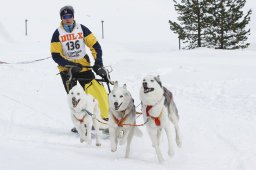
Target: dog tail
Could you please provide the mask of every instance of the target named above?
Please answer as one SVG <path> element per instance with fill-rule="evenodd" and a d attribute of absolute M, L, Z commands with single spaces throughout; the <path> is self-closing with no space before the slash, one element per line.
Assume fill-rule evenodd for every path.
<path fill-rule="evenodd" d="M 138 137 L 142 137 L 143 136 L 142 132 L 138 127 L 134 127 L 134 135 Z"/>

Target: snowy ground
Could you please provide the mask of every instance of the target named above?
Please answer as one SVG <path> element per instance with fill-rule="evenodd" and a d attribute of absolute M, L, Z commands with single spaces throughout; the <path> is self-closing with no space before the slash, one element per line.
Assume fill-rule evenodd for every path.
<path fill-rule="evenodd" d="M 180 123 L 183 140 L 183 147 L 176 150 L 176 155 L 172 158 L 168 158 L 166 148 L 166 137 L 162 138 L 162 150 L 166 159 L 164 165 L 158 165 L 154 151 L 144 128 L 142 128 L 144 134 L 143 138 L 137 138 L 133 141 L 131 159 L 123 159 L 124 147 L 120 147 L 117 153 L 110 153 L 109 140 L 104 140 L 101 148 L 80 144 L 77 136 L 68 132 L 72 126 L 66 104 L 66 97 L 59 77 L 55 75 L 56 71 L 55 65 L 49 60 L 27 65 L 1 65 L 0 102 L 1 100 L 0 132 L 1 136 L 0 147 L 1 152 L 0 169 L 55 169 L 59 167 L 66 170 L 71 168 L 82 169 L 88 166 L 92 169 L 98 169 L 97 163 L 101 161 L 102 169 L 113 169 L 117 163 L 118 168 L 127 169 L 153 169 L 157 168 L 164 169 L 242 169 L 254 169 L 256 156 L 256 124 L 255 107 L 256 97 L 255 87 L 256 83 L 255 51 L 217 51 L 206 49 L 199 49 L 191 51 L 180 51 L 164 54 L 141 54 L 127 53 L 109 63 L 116 69 L 112 75 L 113 79 L 118 80 L 122 83 L 127 83 L 128 87 L 135 99 L 135 104 L 139 103 L 138 93 L 142 77 L 147 74 L 160 74 L 165 86 L 172 90 L 181 116 Z"/>
<path fill-rule="evenodd" d="M 79 170 L 90 169 L 122 169 L 126 170 L 141 169 L 153 170 L 160 169 L 185 170 L 254 170 L 256 166 L 256 104 L 256 94 L 255 90 L 256 84 L 256 52 L 255 39 L 252 43 L 252 47 L 246 50 L 227 51 L 206 49 L 199 49 L 187 51 L 177 51 L 175 39 L 169 40 L 168 36 L 164 37 L 167 29 L 152 37 L 148 37 L 152 28 L 147 31 L 142 32 L 143 23 L 137 24 L 138 30 L 135 34 L 136 39 L 132 39 L 130 32 L 120 39 L 116 37 L 123 35 L 119 28 L 114 29 L 115 19 L 109 21 L 113 27 L 113 31 L 107 30 L 111 38 L 99 39 L 104 51 L 104 59 L 105 65 L 111 65 L 114 69 L 111 75 L 113 80 L 117 80 L 121 83 L 126 83 L 134 98 L 137 106 L 140 102 L 138 96 L 142 77 L 148 74 L 160 75 L 164 85 L 173 92 L 180 115 L 180 124 L 183 140 L 183 145 L 181 149 L 175 147 L 176 155 L 170 159 L 167 154 L 167 142 L 164 134 L 161 140 L 161 147 L 165 160 L 164 164 L 158 164 L 156 156 L 144 127 L 141 128 L 144 134 L 142 138 L 135 138 L 132 143 L 130 159 L 124 159 L 125 147 L 119 147 L 116 153 L 110 152 L 110 144 L 108 140 L 103 140 L 100 149 L 94 145 L 80 144 L 78 136 L 69 132 L 72 125 L 66 99 L 66 95 L 60 78 L 57 74 L 56 64 L 50 59 L 28 64 L 0 64 L 0 101 L 1 105 L 0 118 L 0 170 L 7 170 L 59 169 L 66 170 L 75 169 Z M 3 25 L 4 21 L 0 21 L 0 43 L 1 47 L 0 61 L 13 63 L 23 61 L 29 61 L 50 56 L 49 51 L 49 40 L 53 31 L 59 25 L 53 22 L 53 17 L 47 19 L 42 17 L 42 13 L 36 13 L 36 9 L 31 9 L 32 12 L 42 18 L 41 22 L 45 23 L 49 22 L 54 24 L 50 26 L 51 30 L 46 27 L 42 30 L 38 40 L 32 30 L 31 36 L 27 37 L 22 36 L 23 32 L 17 32 L 17 37 L 10 33 L 15 28 L 6 29 Z M 139 13 L 139 7 L 143 7 L 143 2 L 138 3 L 133 14 L 124 13 L 130 10 L 133 6 L 126 1 L 124 5 L 115 0 L 110 0 L 115 3 L 113 11 L 106 15 L 108 19 L 119 17 L 133 18 L 128 23 L 139 22 L 140 17 L 150 14 L 152 6 L 160 8 L 152 13 L 152 20 L 160 26 L 153 28 L 157 30 L 163 26 L 163 21 L 156 20 L 160 16 L 167 16 L 163 9 L 169 9 L 169 2 L 156 3 L 152 0 L 147 2 L 150 7 L 145 7 L 144 13 L 138 18 L 134 15 Z M 49 13 L 56 15 L 61 3 L 54 3 L 53 7 L 49 8 Z M 89 21 L 91 27 L 96 28 L 93 18 L 98 13 L 94 12 Z M 133 32 L 123 20 L 122 28 Z M 80 14 L 83 8 L 78 8 L 78 1 L 74 1 Z M 92 7 L 96 8 L 97 5 L 90 1 Z M 121 11 L 125 5 L 128 10 Z M 251 0 L 249 5 L 256 5 Z M 149 25 L 149 19 L 144 22 Z M 116 35 L 110 34 L 116 31 Z M 142 122 L 141 117 L 137 121 Z M 100 38 L 100 33 L 96 32 Z M 251 39 L 255 38 L 255 33 Z M 4 20 L 9 17 L 5 16 Z"/>

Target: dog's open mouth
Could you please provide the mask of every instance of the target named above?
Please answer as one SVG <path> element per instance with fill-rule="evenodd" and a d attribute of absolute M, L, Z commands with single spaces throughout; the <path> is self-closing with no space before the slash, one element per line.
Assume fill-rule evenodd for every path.
<path fill-rule="evenodd" d="M 149 88 L 145 86 L 143 87 L 144 89 L 144 93 L 148 93 L 154 91 L 154 88 Z"/>
<path fill-rule="evenodd" d="M 74 96 L 72 99 L 72 104 L 74 108 L 77 106 L 80 101 L 80 99 L 76 100 L 76 98 Z"/>
<path fill-rule="evenodd" d="M 116 111 L 117 110 L 118 110 L 122 104 L 121 102 L 120 105 L 116 105 L 114 106 Z"/>

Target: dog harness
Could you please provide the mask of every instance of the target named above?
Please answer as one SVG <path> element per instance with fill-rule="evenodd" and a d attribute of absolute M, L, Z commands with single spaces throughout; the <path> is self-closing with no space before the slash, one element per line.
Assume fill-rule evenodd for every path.
<path fill-rule="evenodd" d="M 85 115 L 80 119 L 79 119 L 74 115 L 73 115 L 75 119 L 79 121 L 81 124 L 84 123 L 84 119 L 86 115 Z"/>
<path fill-rule="evenodd" d="M 163 110 L 163 108 L 161 111 L 158 117 L 154 117 L 149 114 L 149 111 L 162 100 L 163 96 L 155 105 L 147 105 L 146 108 L 146 115 L 151 118 L 154 119 L 156 126 L 160 126 L 161 125 L 160 118 L 162 114 Z"/>
<path fill-rule="evenodd" d="M 160 118 L 162 114 L 162 110 L 159 116 L 158 117 L 154 117 L 149 114 L 149 110 L 152 109 L 153 106 L 152 105 L 148 105 L 146 108 L 146 112 L 147 116 L 152 118 L 153 119 L 154 119 L 156 126 L 160 126 L 161 125 Z"/>
<path fill-rule="evenodd" d="M 128 116 L 128 114 L 124 117 L 119 120 L 118 117 L 117 119 L 113 113 L 112 116 L 113 117 L 115 122 L 119 127 L 123 127 L 123 125 Z"/>

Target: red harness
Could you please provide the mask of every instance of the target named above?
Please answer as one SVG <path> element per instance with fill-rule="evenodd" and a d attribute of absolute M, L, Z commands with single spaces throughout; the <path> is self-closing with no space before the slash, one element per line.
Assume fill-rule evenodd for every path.
<path fill-rule="evenodd" d="M 149 111 L 157 104 L 161 101 L 163 97 L 154 105 L 147 105 L 146 108 L 146 114 L 147 116 L 152 118 L 153 119 L 154 119 L 156 126 L 160 126 L 161 125 L 160 118 L 162 114 L 162 110 L 158 117 L 154 117 L 149 114 Z"/>
<path fill-rule="evenodd" d="M 114 114 L 112 114 L 113 119 L 114 117 L 115 122 L 119 127 L 123 127 L 123 125 L 128 116 L 128 114 L 124 117 L 119 120 L 119 119 L 114 116 Z"/>
<path fill-rule="evenodd" d="M 75 115 L 73 115 L 75 119 L 79 121 L 81 125 L 83 122 L 84 124 L 84 119 L 86 115 L 83 116 L 82 119 L 78 119 Z"/>

